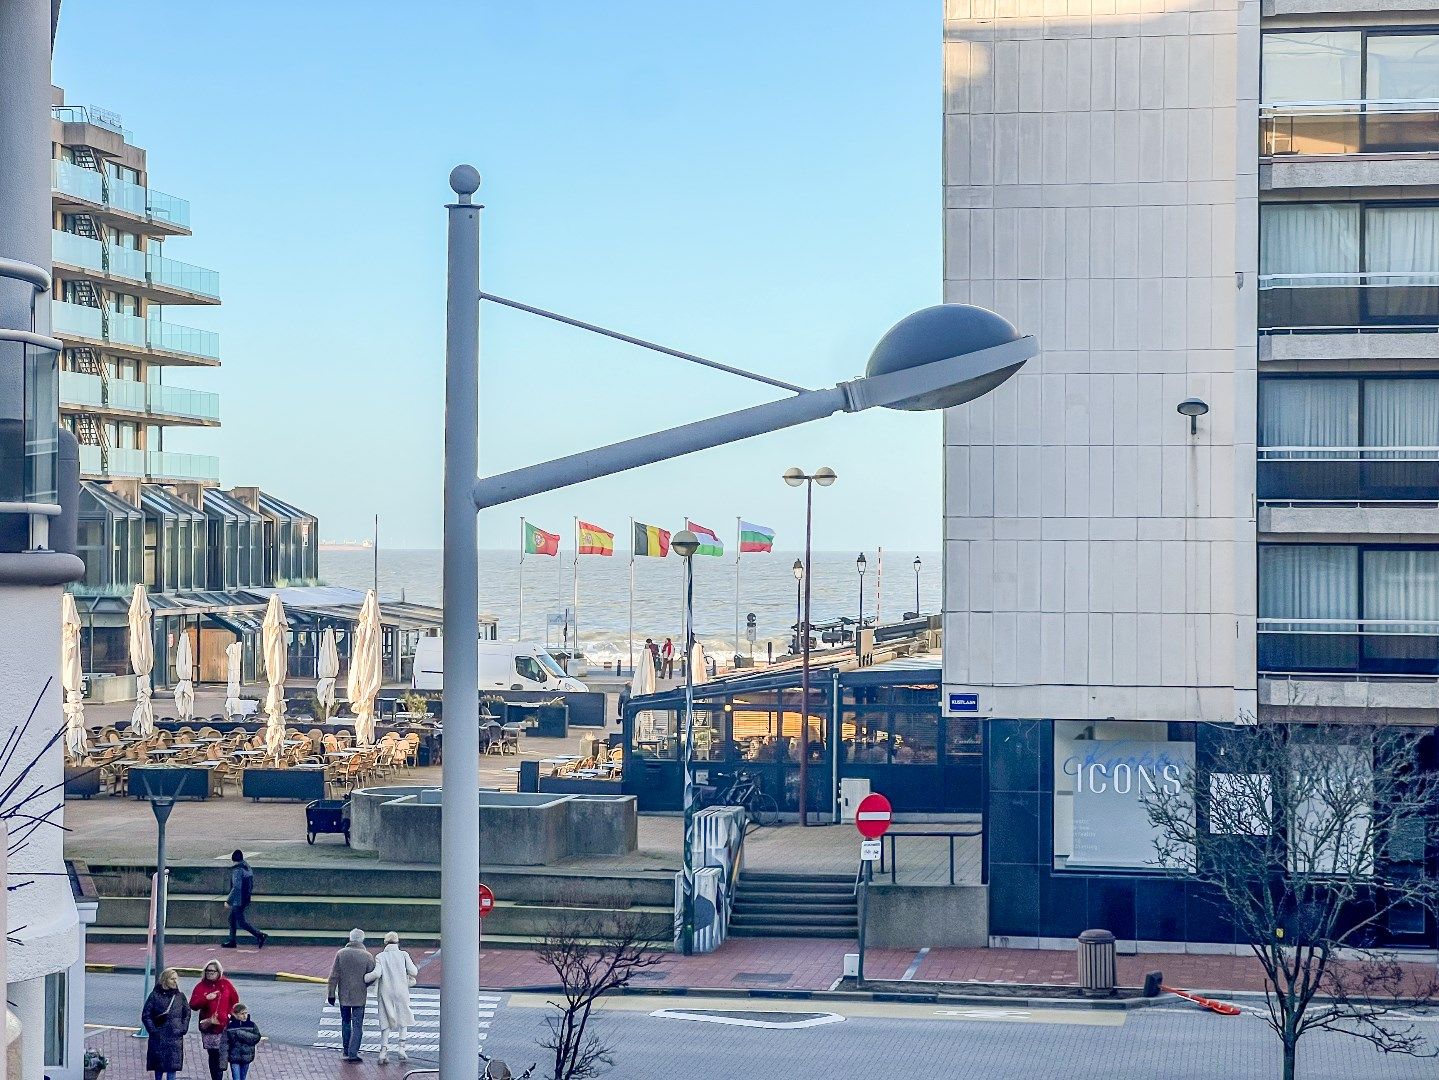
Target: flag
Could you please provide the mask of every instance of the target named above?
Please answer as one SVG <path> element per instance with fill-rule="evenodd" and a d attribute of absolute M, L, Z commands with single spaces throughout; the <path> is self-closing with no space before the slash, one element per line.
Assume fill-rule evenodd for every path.
<path fill-rule="evenodd" d="M 551 556 L 558 556 L 561 535 L 547 532 L 536 527 L 526 521 L 523 547 L 524 553 Z"/>
<path fill-rule="evenodd" d="M 696 535 L 701 543 L 695 554 L 710 556 L 722 556 L 724 551 L 723 544 L 713 531 L 686 519 L 686 527 Z"/>
<path fill-rule="evenodd" d="M 763 526 L 740 520 L 740 553 L 757 552 L 772 552 L 775 530 Z"/>
<path fill-rule="evenodd" d="M 632 551 L 635 556 L 654 557 L 666 557 L 669 552 L 671 536 L 670 532 L 652 525 L 648 525 L 635 521 L 633 525 L 633 536 Z"/>
<path fill-rule="evenodd" d="M 614 534 L 594 525 L 582 521 L 578 523 L 577 540 L 577 554 L 590 555 L 613 556 L 614 550 Z"/>

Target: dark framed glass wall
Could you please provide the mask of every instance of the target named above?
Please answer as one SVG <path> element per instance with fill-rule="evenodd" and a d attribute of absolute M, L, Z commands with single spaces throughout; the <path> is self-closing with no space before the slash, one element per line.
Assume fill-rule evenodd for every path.
<path fill-rule="evenodd" d="M 208 587 L 213 590 L 230 591 L 268 585 L 265 575 L 265 518 L 228 494 L 215 489 L 207 489 L 204 493 L 204 506 L 208 521 L 209 549 L 208 572 Z"/>
<path fill-rule="evenodd" d="M 147 584 L 153 589 L 167 591 L 204 591 L 207 586 L 206 574 L 207 568 L 206 546 L 208 537 L 207 518 L 202 511 L 161 487 L 147 485 L 142 488 L 141 506 L 146 515 L 145 536 L 145 575 Z"/>
<path fill-rule="evenodd" d="M 145 525 L 143 513 L 103 485 L 89 481 L 82 483 L 77 518 L 77 551 L 85 565 L 85 577 L 76 590 L 79 595 L 121 595 L 130 593 L 136 584 L 144 583 L 145 553 Z"/>

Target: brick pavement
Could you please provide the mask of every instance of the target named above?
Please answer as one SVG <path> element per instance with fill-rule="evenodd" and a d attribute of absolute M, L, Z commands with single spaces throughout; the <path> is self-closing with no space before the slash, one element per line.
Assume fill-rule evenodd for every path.
<path fill-rule="evenodd" d="M 335 1051 L 275 1044 L 263 1042 L 248 1076 L 253 1080 L 372 1080 L 382 1077 L 399 1080 L 405 1070 L 397 1065 L 379 1066 L 374 1054 L 360 1064 L 343 1062 Z M 105 1080 L 154 1080 L 145 1070 L 146 1040 L 132 1037 L 129 1030 L 106 1028 L 87 1032 L 86 1047 L 104 1053 L 110 1063 L 104 1074 Z M 192 1032 L 186 1042 L 184 1059 L 186 1067 L 179 1075 L 186 1078 L 207 1076 L 206 1055 L 198 1035 Z M 407 1068 L 422 1068 L 427 1064 L 413 1058 Z"/>

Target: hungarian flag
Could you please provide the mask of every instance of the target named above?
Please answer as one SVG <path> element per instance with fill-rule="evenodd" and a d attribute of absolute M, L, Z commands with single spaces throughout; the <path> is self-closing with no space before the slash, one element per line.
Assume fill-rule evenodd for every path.
<path fill-rule="evenodd" d="M 590 523 L 579 521 L 577 529 L 577 553 L 582 555 L 614 556 L 614 534 Z"/>
<path fill-rule="evenodd" d="M 650 557 L 666 557 L 669 552 L 671 535 L 669 531 L 636 521 L 633 524 L 633 538 L 632 551 L 635 556 Z"/>
<path fill-rule="evenodd" d="M 759 552 L 772 552 L 775 530 L 760 525 L 741 520 L 740 525 L 740 553 Z"/>
<path fill-rule="evenodd" d="M 723 544 L 713 531 L 686 519 L 686 527 L 696 535 L 701 543 L 695 554 L 711 556 L 722 556 L 724 551 Z"/>
<path fill-rule="evenodd" d="M 523 546 L 524 553 L 551 556 L 557 556 L 559 552 L 560 535 L 544 531 L 527 522 L 525 528 Z"/>

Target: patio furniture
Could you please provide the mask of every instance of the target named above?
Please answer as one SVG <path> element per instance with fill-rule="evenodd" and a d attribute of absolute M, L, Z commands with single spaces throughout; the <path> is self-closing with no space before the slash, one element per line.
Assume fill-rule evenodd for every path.
<path fill-rule="evenodd" d="M 329 799 L 321 798 L 306 804 L 307 843 L 313 845 L 319 834 L 343 833 L 345 845 L 350 846 L 351 834 L 351 804 L 349 799 Z"/>
<path fill-rule="evenodd" d="M 204 801 L 214 794 L 214 782 L 210 770 L 198 767 L 162 765 L 136 765 L 129 769 L 126 778 L 126 791 L 129 796 L 137 798 L 148 798 L 152 795 L 169 795 L 178 800 Z"/>
<path fill-rule="evenodd" d="M 324 768 L 299 767 L 267 768 L 247 768 L 243 771 L 242 788 L 243 796 L 257 802 L 262 799 L 310 802 L 326 798 Z"/>

